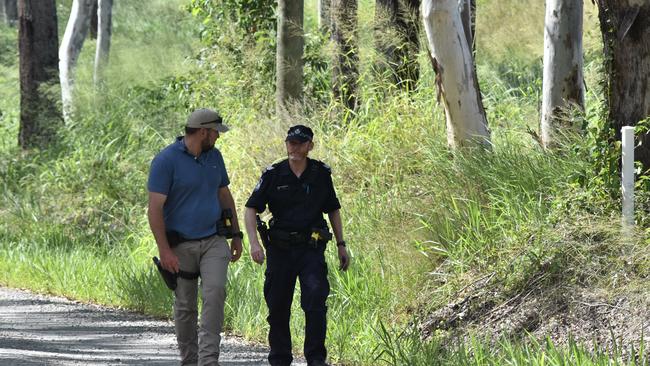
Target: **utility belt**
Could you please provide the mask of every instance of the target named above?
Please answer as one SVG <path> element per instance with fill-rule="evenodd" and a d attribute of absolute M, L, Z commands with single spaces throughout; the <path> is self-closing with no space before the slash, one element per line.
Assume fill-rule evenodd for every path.
<path fill-rule="evenodd" d="M 214 234 L 199 238 L 185 238 L 179 233 L 175 231 L 167 231 L 166 235 L 168 243 L 171 248 L 175 247 L 185 242 L 190 241 L 197 241 L 206 239 L 211 237 L 217 235 L 225 237 L 229 239 L 233 237 L 234 235 L 232 224 L 232 210 L 228 208 L 222 210 L 222 214 L 221 219 L 217 221 L 216 226 L 217 232 Z"/>
<path fill-rule="evenodd" d="M 285 249 L 304 247 L 316 248 L 320 246 L 325 246 L 327 242 L 332 239 L 332 235 L 327 228 L 312 228 L 311 230 L 301 231 L 288 231 L 275 228 L 267 228 L 266 223 L 257 216 L 257 230 L 265 247 L 272 246 Z"/>

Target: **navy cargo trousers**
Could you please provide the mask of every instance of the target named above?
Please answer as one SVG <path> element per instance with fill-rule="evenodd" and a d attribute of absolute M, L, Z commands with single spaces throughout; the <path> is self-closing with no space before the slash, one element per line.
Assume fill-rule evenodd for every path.
<path fill-rule="evenodd" d="M 267 265 L 265 275 L 264 294 L 269 313 L 267 320 L 270 326 L 269 337 L 270 352 L 268 358 L 270 364 L 274 366 L 289 366 L 293 360 L 290 327 L 290 320 L 291 308 L 296 280 L 299 279 L 301 290 L 301 306 L 305 314 L 305 332 L 304 353 L 308 363 L 319 361 L 325 361 L 327 355 L 325 344 L 327 322 L 326 317 L 326 302 L 330 289 L 327 277 L 327 267 L 324 254 L 325 246 L 321 245 L 315 248 L 304 245 L 297 246 L 287 249 L 281 248 L 271 245 L 267 250 Z"/>

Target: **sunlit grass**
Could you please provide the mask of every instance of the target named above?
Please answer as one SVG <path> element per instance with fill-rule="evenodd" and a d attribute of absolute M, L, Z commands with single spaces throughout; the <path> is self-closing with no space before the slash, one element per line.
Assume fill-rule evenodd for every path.
<path fill-rule="evenodd" d="M 541 89 L 540 32 L 527 24 L 537 24 L 544 5 L 527 1 L 502 12 L 496 2 L 479 2 L 479 74 L 493 138 L 493 151 L 448 151 L 443 111 L 437 103 L 432 73 L 422 53 L 420 89 L 409 95 L 401 94 L 371 73 L 373 1 L 360 1 L 362 73 L 361 108 L 355 113 L 337 115 L 333 104 L 309 104 L 296 113 L 293 122 L 278 122 L 273 116 L 273 87 L 250 69 L 261 61 L 254 48 L 246 50 L 246 65 L 236 65 L 219 50 L 204 51 L 199 63 L 193 61 L 197 39 L 192 36 L 192 24 L 187 14 L 175 10 L 184 2 L 159 0 L 146 3 L 118 2 L 111 59 L 104 88 L 96 93 L 92 85 L 93 41 L 86 42 L 77 73 L 77 106 L 74 118 L 61 132 L 58 141 L 48 151 L 17 153 L 18 98 L 16 65 L 0 65 L 0 80 L 10 87 L 0 90 L 3 127 L 0 134 L 0 261 L 0 283 L 128 308 L 169 318 L 173 296 L 159 280 L 150 259 L 157 251 L 146 220 L 146 182 L 150 159 L 179 133 L 189 110 L 196 106 L 218 107 L 232 128 L 216 142 L 226 161 L 237 206 L 241 209 L 264 167 L 285 156 L 283 141 L 289 123 L 308 123 L 316 131 L 316 147 L 311 156 L 331 164 L 353 263 L 348 272 L 339 272 L 334 248 L 327 250 L 330 283 L 328 347 L 332 359 L 350 364 L 447 365 L 533 364 L 538 365 L 605 365 L 606 356 L 572 345 L 502 343 L 496 347 L 477 339 L 447 350 L 437 339 L 425 342 L 408 330 L 415 314 L 452 301 L 449 297 L 469 280 L 494 271 L 509 289 L 517 289 L 537 266 L 536 257 L 570 258 L 562 262 L 587 272 L 595 266 L 616 267 L 607 262 L 591 263 L 587 244 L 563 247 L 552 240 L 529 240 L 546 235 L 554 239 L 555 224 L 582 209 L 569 207 L 567 195 L 584 206 L 600 204 L 571 179 L 577 174 L 590 175 L 589 166 L 574 149 L 562 154 L 543 153 L 527 129 L 536 130 Z M 265 269 L 249 260 L 246 244 L 243 258 L 229 268 L 226 329 L 263 342 L 268 331 L 262 289 Z M 301 349 L 304 321 L 297 289 L 291 325 L 295 348 Z M 525 14 L 511 23 L 524 29 L 514 40 L 511 30 L 496 27 L 510 11 Z M 588 85 L 597 85 L 598 58 L 587 64 Z M 634 266 L 643 269 L 650 268 L 647 256 L 638 256 Z M 597 102 L 600 91 L 592 86 L 588 98 Z M 317 18 L 310 12 L 306 24 L 313 29 Z M 633 250 L 647 251 L 648 240 Z M 598 114 L 590 110 L 586 114 L 594 121 Z M 495 29 L 485 26 L 487 18 Z"/>

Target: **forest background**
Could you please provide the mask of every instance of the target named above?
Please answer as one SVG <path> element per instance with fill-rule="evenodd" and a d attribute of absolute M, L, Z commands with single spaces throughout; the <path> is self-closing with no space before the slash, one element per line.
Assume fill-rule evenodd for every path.
<path fill-rule="evenodd" d="M 541 101 L 544 7 L 543 1 L 477 1 L 476 64 L 493 143 L 492 151 L 451 152 L 447 147 L 443 107 L 436 103 L 435 77 L 424 46 L 419 58 L 421 76 L 417 89 L 406 94 L 372 68 L 379 56 L 373 48 L 374 1 L 359 0 L 360 104 L 358 110 L 342 112 L 330 97 L 329 44 L 319 30 L 315 1 L 305 2 L 305 101 L 288 122 L 275 119 L 273 63 L 275 59 L 273 30 L 247 39 L 234 19 L 209 12 L 211 2 L 168 0 L 115 2 L 112 48 L 103 89 L 95 89 L 92 80 L 94 46 L 87 40 L 76 71 L 75 113 L 47 149 L 23 151 L 17 144 L 20 104 L 16 29 L 2 24 L 0 31 L 0 219 L 0 283 L 169 317 L 173 298 L 160 280 L 150 260 L 157 251 L 146 220 L 146 180 L 151 157 L 180 134 L 188 112 L 197 107 L 217 107 L 232 129 L 216 142 L 227 163 L 237 206 L 241 208 L 264 167 L 285 156 L 283 139 L 289 124 L 304 123 L 316 129 L 316 147 L 312 156 L 329 163 L 343 208 L 344 226 L 354 264 L 348 272 L 338 272 L 334 251 L 328 251 L 330 283 L 328 347 L 332 360 L 342 364 L 499 364 L 523 362 L 530 364 L 643 364 L 648 360 L 641 333 L 626 336 L 613 326 L 589 332 L 552 332 L 543 326 L 556 312 L 567 312 L 583 303 L 614 305 L 648 310 L 647 279 L 650 272 L 648 216 L 650 198 L 647 179 L 637 182 L 637 233 L 631 237 L 620 237 L 619 144 L 603 138 L 611 133 L 605 124 L 602 43 L 595 6 L 585 3 L 584 50 L 586 113 L 575 117 L 585 128 L 580 136 L 567 135 L 560 153 L 544 152 L 536 139 Z M 262 293 L 263 270 L 246 255 L 230 268 L 226 317 L 227 330 L 263 342 L 267 329 Z M 525 299 L 539 299 L 541 305 L 518 321 L 508 314 L 501 316 L 516 326 L 498 326 L 493 316 L 502 308 L 525 307 Z M 301 345 L 303 317 L 296 300 L 291 326 L 296 345 Z M 58 1 L 59 34 L 63 34 L 71 1 Z"/>

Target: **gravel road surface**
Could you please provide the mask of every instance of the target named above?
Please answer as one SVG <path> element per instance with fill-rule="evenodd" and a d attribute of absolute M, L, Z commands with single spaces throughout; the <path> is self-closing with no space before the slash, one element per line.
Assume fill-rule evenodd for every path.
<path fill-rule="evenodd" d="M 175 340 L 173 323 L 159 320 L 129 312 L 80 303 L 61 298 L 33 294 L 25 291 L 0 287 L 0 366 L 65 365 L 148 365 L 167 366 L 178 365 L 179 361 Z M 236 337 L 224 336 L 222 342 L 222 350 L 220 361 L 222 366 L 240 366 L 267 365 L 265 360 L 267 349 L 262 346 L 249 344 Z M 294 363 L 294 365 L 304 365 L 304 362 Z"/>

